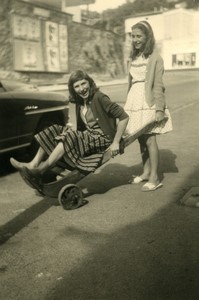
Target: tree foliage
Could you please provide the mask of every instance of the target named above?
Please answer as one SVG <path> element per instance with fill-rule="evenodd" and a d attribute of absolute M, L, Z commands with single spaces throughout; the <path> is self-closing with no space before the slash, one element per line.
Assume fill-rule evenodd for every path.
<path fill-rule="evenodd" d="M 120 34 L 124 34 L 124 20 L 130 17 L 136 16 L 147 13 L 153 13 L 165 10 L 174 9 L 176 4 L 180 3 L 183 1 L 169 0 L 171 1 L 165 0 L 135 0 L 134 2 L 124 4 L 115 9 L 110 9 L 103 12 L 101 16 L 101 20 L 95 24 L 95 27 L 105 30 L 110 30 Z M 187 9 L 199 9 L 199 0 L 185 0 Z"/>

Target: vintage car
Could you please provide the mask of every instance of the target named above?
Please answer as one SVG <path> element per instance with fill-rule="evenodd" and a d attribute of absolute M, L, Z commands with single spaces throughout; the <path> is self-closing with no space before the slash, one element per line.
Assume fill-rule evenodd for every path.
<path fill-rule="evenodd" d="M 2 80 L 0 82 L 0 154 L 3 153 L 14 150 L 27 147 L 30 149 L 32 148 L 27 146 L 34 146 L 34 135 L 48 126 L 56 123 L 57 124 L 64 125 L 68 123 L 69 117 L 69 105 L 67 93 L 41 91 L 37 86 L 16 81 Z"/>

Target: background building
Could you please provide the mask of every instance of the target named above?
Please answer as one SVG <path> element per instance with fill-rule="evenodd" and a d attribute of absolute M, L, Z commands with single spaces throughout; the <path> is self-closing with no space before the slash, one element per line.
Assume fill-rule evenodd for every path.
<path fill-rule="evenodd" d="M 154 31 L 156 42 L 162 56 L 163 56 L 165 65 L 165 70 L 188 69 L 194 69 L 199 68 L 199 11 L 193 10 L 189 10 L 182 8 L 166 11 L 142 15 L 135 17 L 129 18 L 125 20 L 125 38 L 124 55 L 125 63 L 127 62 L 131 45 L 131 27 L 136 23 L 142 20 L 147 20 L 151 25 Z"/>
<path fill-rule="evenodd" d="M 72 15 L 64 12 L 57 8 L 42 4 L 36 4 L 29 1 L 19 0 L 0 0 L 0 78 L 11 78 L 35 81 L 52 81 L 64 79 L 73 70 L 81 67 L 91 74 L 100 74 L 113 77 L 124 75 L 123 56 L 123 37 L 120 36 L 110 31 L 101 30 L 85 24 L 72 21 Z"/>

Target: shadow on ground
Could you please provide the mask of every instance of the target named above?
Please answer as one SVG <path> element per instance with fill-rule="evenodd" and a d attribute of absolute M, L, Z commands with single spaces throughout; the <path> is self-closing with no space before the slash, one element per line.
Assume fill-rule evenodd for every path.
<path fill-rule="evenodd" d="M 0 245 L 5 243 L 8 240 L 14 235 L 27 226 L 37 218 L 48 210 L 54 204 L 54 200 L 49 201 L 49 199 L 42 199 L 42 200 L 32 206 L 2 226 L 0 228 Z"/>
<path fill-rule="evenodd" d="M 92 250 L 71 272 L 62 274 L 60 281 L 55 283 L 51 290 L 47 292 L 45 300 L 58 300 L 62 299 L 73 300 L 95 299 L 100 300 L 110 300 L 114 299 L 123 300 L 196 300 L 199 295 L 199 258 L 198 254 L 199 244 L 198 231 L 199 223 L 198 210 L 179 205 L 179 200 L 183 193 L 182 189 L 179 187 L 168 204 L 153 215 L 140 222 L 135 223 L 109 233 L 90 232 L 67 226 L 62 233 L 65 237 L 73 237 Z M 117 164 L 106 164 L 99 174 L 94 174 L 88 178 L 94 191 L 105 192 L 116 186 L 123 185 L 132 173 L 140 171 L 141 165 L 130 167 Z M 53 204 L 43 198 L 41 201 L 8 223 L 3 227 L 9 232 L 16 233 L 44 212 Z M 161 152 L 161 173 L 175 173 L 179 170 L 175 164 L 175 156 L 171 151 L 165 150 Z M 191 181 L 196 183 L 199 178 L 199 169 L 197 166 L 190 177 L 186 178 L 183 187 L 188 185 Z M 103 187 L 98 190 L 97 182 L 104 183 Z M 63 262 L 67 270 L 67 260 Z"/>
<path fill-rule="evenodd" d="M 156 300 L 194 300 L 198 299 L 199 293 L 199 288 L 198 284 L 199 276 L 199 260 L 198 251 L 199 247 L 198 230 L 199 221 L 198 218 L 198 211 L 180 206 L 178 206 L 175 201 L 157 213 L 147 220 L 111 233 L 102 235 L 101 233 L 80 231 L 75 228 L 66 228 L 64 233 L 66 237 L 71 236 L 75 239 L 79 239 L 88 247 L 93 249 L 91 254 L 69 274 L 68 273 L 62 274 L 63 280 L 54 287 L 45 298 L 55 300 L 66 299 L 70 300 L 79 299 L 89 299 L 110 300 L 114 299 L 123 300 L 147 300 L 151 299 Z M 65 261 L 66 267 L 67 270 L 67 261 Z"/>
<path fill-rule="evenodd" d="M 131 167 L 128 167 L 124 165 L 118 164 L 112 163 L 114 164 L 107 164 L 103 166 L 99 173 L 91 174 L 82 180 L 80 184 L 82 188 L 87 190 L 86 197 L 90 196 L 93 194 L 102 194 L 115 187 L 127 184 L 130 178 L 131 180 L 132 175 L 137 175 L 141 174 L 142 170 L 142 164 L 140 163 Z M 162 149 L 160 152 L 160 165 L 159 176 L 162 182 L 165 173 L 178 173 L 178 169 L 176 165 L 175 161 L 177 157 L 171 150 L 166 149 Z"/>
<path fill-rule="evenodd" d="M 97 174 L 91 174 L 84 179 L 81 184 L 83 188 L 87 187 L 87 192 L 85 197 L 89 197 L 94 194 L 102 194 L 115 187 L 118 187 L 126 184 L 133 174 L 140 174 L 142 166 L 139 164 L 132 167 L 128 167 L 124 165 L 118 164 L 106 164 L 101 171 Z M 0 245 L 3 244 L 14 235 L 36 219 L 53 205 L 58 205 L 57 199 L 53 199 L 43 198 L 43 199 L 24 211 L 14 218 L 2 226 L 0 228 Z M 164 173 L 168 173 L 179 172 L 175 164 L 175 160 L 176 156 L 169 150 L 161 150 L 161 169 L 161 177 Z M 6 168 L 6 172 L 13 172 L 13 168 L 10 167 L 10 171 Z M 88 203 L 86 199 L 84 200 Z"/>
<path fill-rule="evenodd" d="M 65 299 L 69 300 L 82 299 L 113 300 L 111 299 L 126 300 L 196 300 L 199 298 L 199 254 L 198 256 L 199 242 L 198 234 L 199 222 L 198 209 L 180 205 L 179 201 L 184 191 L 179 186 L 179 190 L 174 192 L 170 202 L 162 209 L 158 210 L 155 214 L 143 221 L 135 223 L 118 230 L 108 233 L 90 232 L 78 229 L 74 227 L 66 228 L 63 234 L 66 238 L 72 236 L 75 240 L 79 240 L 87 248 L 93 251 L 69 273 L 62 274 L 62 279 L 46 296 L 45 300 L 54 300 Z M 190 177 L 186 178 L 184 187 L 194 178 L 196 184 L 199 178 L 199 169 L 197 165 Z M 148 207 L 147 205 L 142 207 L 144 214 Z M 177 172 L 177 167 L 172 170 Z M 65 261 L 66 268 L 67 270 L 67 261 Z"/>

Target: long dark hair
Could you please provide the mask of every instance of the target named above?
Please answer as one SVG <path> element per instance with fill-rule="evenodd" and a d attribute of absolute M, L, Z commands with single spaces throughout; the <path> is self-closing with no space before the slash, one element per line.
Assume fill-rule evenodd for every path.
<path fill-rule="evenodd" d="M 140 21 L 131 27 L 132 31 L 134 29 L 139 29 L 145 34 L 146 38 L 146 42 L 145 47 L 143 53 L 144 57 L 147 58 L 148 58 L 150 54 L 152 54 L 153 51 L 155 46 L 155 40 L 153 30 L 150 24 L 146 21 Z M 132 49 L 130 54 L 130 58 L 133 60 L 135 59 L 140 52 L 139 51 L 139 50 L 134 47 L 133 42 L 132 45 Z"/>
<path fill-rule="evenodd" d="M 85 71 L 81 70 L 77 70 L 72 73 L 71 73 L 70 77 L 68 81 L 69 99 L 70 102 L 73 103 L 78 103 L 82 105 L 84 101 L 83 100 L 75 91 L 73 86 L 75 82 L 85 79 L 86 80 L 89 82 L 90 88 L 89 98 L 91 101 L 94 94 L 98 89 L 94 81 Z"/>

